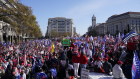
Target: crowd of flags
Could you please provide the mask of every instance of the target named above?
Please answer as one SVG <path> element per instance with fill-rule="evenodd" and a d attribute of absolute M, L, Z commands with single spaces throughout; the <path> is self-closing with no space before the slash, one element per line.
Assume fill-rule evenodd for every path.
<path fill-rule="evenodd" d="M 95 38 L 98 42 L 102 42 L 103 44 L 101 48 L 102 50 L 102 56 L 106 55 L 105 54 L 105 50 L 106 44 L 105 46 L 106 41 L 110 41 L 115 42 L 114 49 L 115 51 L 117 48 L 117 44 L 120 42 L 124 42 L 125 43 L 131 38 L 137 36 L 139 36 L 139 34 L 135 32 L 131 32 L 125 35 L 123 33 L 121 36 L 120 32 L 117 37 L 114 37 L 110 35 L 106 35 L 103 37 L 91 37 L 93 36 L 88 37 L 89 41 L 93 41 Z M 135 51 L 134 54 L 133 60 L 132 71 L 132 79 L 140 79 L 140 60 L 138 56 L 138 52 L 139 54 L 140 52 Z M 40 44 L 51 47 L 52 45 L 52 41 L 48 39 L 45 39 L 41 40 L 37 40 L 29 41 L 28 43 L 32 45 L 33 42 L 38 42 Z M 73 44 L 78 44 L 76 45 L 80 46 L 82 40 L 87 40 L 87 37 L 66 37 L 66 39 L 71 39 L 78 40 L 80 41 L 77 41 Z M 10 43 L 3 43 L 4 47 L 6 45 L 12 44 Z M 26 53 L 24 57 L 25 59 L 24 60 L 26 61 Z M 26 64 L 26 62 L 24 63 Z"/>

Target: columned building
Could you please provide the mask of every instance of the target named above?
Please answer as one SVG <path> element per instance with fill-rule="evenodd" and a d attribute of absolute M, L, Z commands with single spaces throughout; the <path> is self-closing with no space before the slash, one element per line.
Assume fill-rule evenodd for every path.
<path fill-rule="evenodd" d="M 116 15 L 113 15 L 107 19 L 109 20 L 106 21 L 106 23 L 100 23 L 99 25 L 99 23 L 95 25 L 95 27 L 93 29 L 100 35 L 106 34 L 117 35 L 120 33 L 122 34 L 126 34 L 133 30 L 133 31 L 137 31 L 135 32 L 140 33 L 140 12 L 128 12 L 120 14 Z M 94 24 L 92 19 L 92 26 L 91 25 L 88 29 L 88 32 L 91 30 L 93 25 L 95 24 L 95 23 Z M 94 22 L 97 21 L 95 20 L 94 20 Z M 95 15 L 94 18 L 95 19 Z M 92 18 L 93 20 L 93 17 Z"/>
<path fill-rule="evenodd" d="M 2 21 L 0 21 L 0 42 L 7 42 L 14 43 L 18 41 L 20 40 L 18 38 L 17 40 L 17 35 L 14 28 L 11 27 L 11 25 Z"/>
<path fill-rule="evenodd" d="M 73 36 L 73 33 L 74 31 L 72 19 L 70 19 L 62 17 L 57 17 L 53 18 L 49 18 L 48 20 L 47 33 L 46 32 L 47 36 L 52 37 L 68 36 Z"/>
<path fill-rule="evenodd" d="M 140 33 L 140 12 L 127 12 L 122 14 L 116 15 L 114 15 L 108 18 L 108 20 L 106 22 L 106 29 L 107 27 L 106 33 L 108 33 L 114 35 L 115 35 L 119 33 L 124 33 L 125 34 L 131 31 L 131 29 L 135 30 L 136 32 Z"/>
<path fill-rule="evenodd" d="M 11 16 L 13 15 L 9 13 L 5 13 L 1 12 L 0 15 L 0 42 L 7 42 L 16 43 L 20 41 L 24 41 L 24 40 L 26 36 L 26 39 L 28 34 L 25 35 L 25 32 L 23 32 L 20 34 L 17 33 L 15 28 L 13 28 L 15 27 L 10 24 L 4 21 L 1 17 L 5 16 L 9 19 L 11 20 L 9 21 L 15 22 L 15 18 L 17 17 L 13 16 Z M 16 9 L 17 6 L 14 4 L 10 3 L 10 1 L 8 0 L 0 0 L 0 9 L 4 10 L 8 10 L 11 11 L 9 10 L 13 11 L 10 9 L 14 8 L 12 9 Z M 12 0 L 16 3 L 18 3 L 19 0 Z M 21 28 L 21 30 L 25 29 L 26 28 Z"/>

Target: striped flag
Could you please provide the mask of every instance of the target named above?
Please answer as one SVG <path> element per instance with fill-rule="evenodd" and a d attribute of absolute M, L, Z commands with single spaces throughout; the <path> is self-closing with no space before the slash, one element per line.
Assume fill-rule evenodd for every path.
<path fill-rule="evenodd" d="M 132 79 L 140 79 L 140 60 L 138 56 L 138 52 L 136 51 L 135 50 L 133 59 L 132 72 Z"/>
<path fill-rule="evenodd" d="M 102 48 L 102 58 L 104 58 L 105 54 L 105 43 L 103 44 L 101 50 Z"/>
<path fill-rule="evenodd" d="M 136 32 L 131 32 L 129 33 L 122 38 L 123 42 L 127 42 L 131 37 L 138 35 Z"/>

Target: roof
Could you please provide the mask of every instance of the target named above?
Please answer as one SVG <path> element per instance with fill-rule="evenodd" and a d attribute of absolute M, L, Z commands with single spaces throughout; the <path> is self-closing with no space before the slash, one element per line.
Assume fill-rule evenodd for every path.
<path fill-rule="evenodd" d="M 128 12 L 120 14 L 116 15 L 118 14 L 113 15 L 107 19 L 112 19 L 118 17 L 126 15 L 135 14 L 139 14 L 140 16 L 140 12 Z"/>

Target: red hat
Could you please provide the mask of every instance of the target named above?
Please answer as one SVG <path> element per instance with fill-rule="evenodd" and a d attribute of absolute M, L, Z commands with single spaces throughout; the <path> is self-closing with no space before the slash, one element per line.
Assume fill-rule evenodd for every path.
<path fill-rule="evenodd" d="M 117 64 L 123 64 L 123 62 L 122 61 L 118 61 Z"/>
<path fill-rule="evenodd" d="M 8 61 L 3 61 L 5 63 Z"/>
<path fill-rule="evenodd" d="M 104 61 L 108 61 L 108 58 L 105 58 Z"/>
<path fill-rule="evenodd" d="M 30 58 L 33 58 L 31 55 Z"/>
<path fill-rule="evenodd" d="M 28 67 L 32 65 L 31 64 L 27 64 Z"/>
<path fill-rule="evenodd" d="M 98 56 L 97 60 L 101 60 L 100 56 L 99 58 Z"/>
<path fill-rule="evenodd" d="M 24 63 L 21 63 L 21 65 L 24 65 Z"/>

